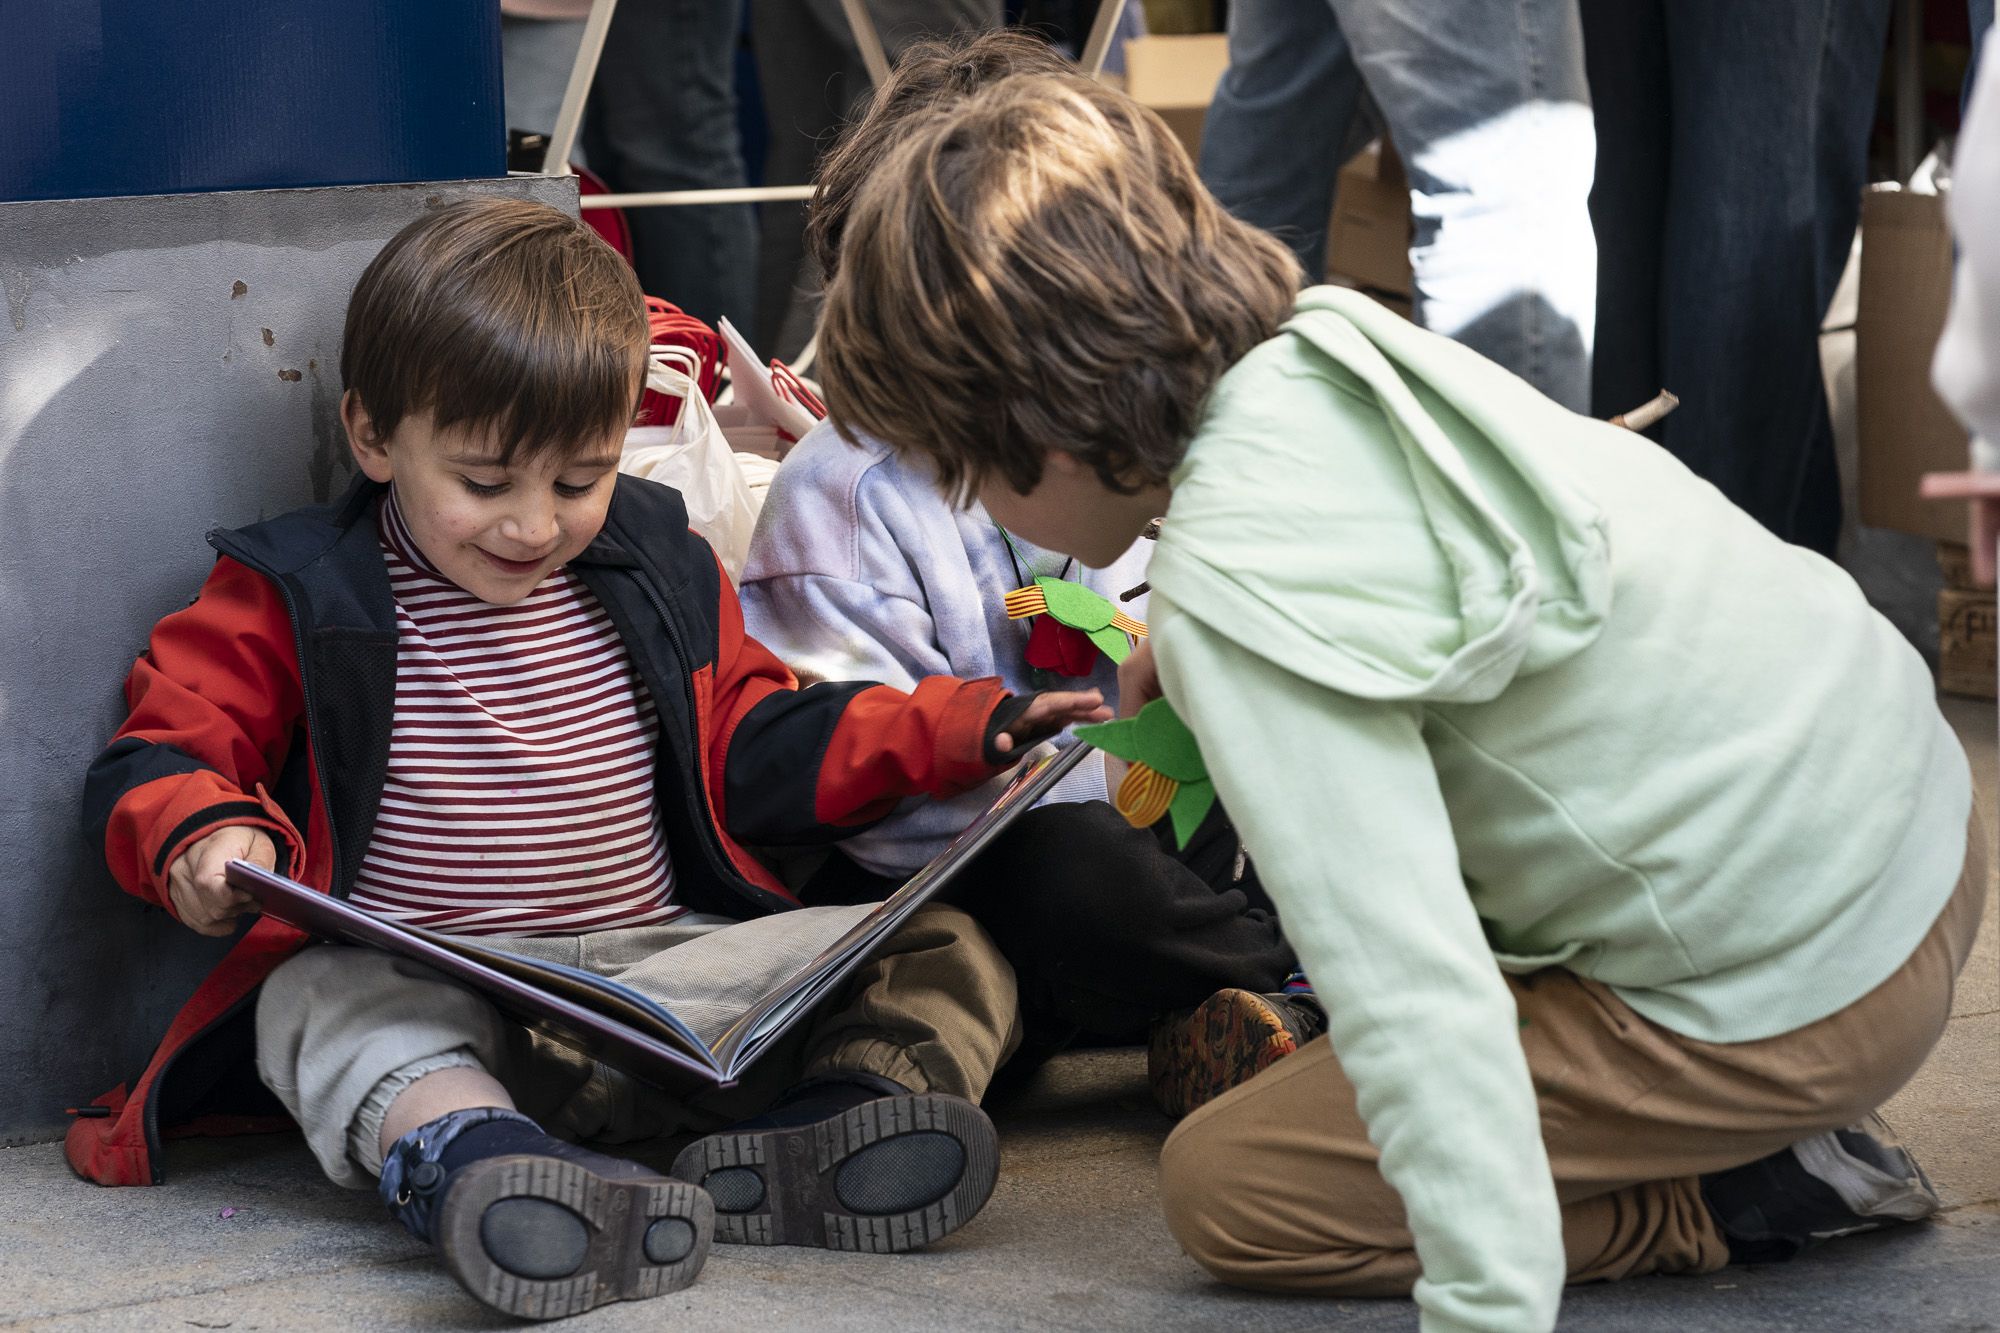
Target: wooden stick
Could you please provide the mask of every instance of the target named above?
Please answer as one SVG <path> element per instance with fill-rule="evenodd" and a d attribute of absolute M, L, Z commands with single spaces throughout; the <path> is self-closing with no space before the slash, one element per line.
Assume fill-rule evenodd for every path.
<path fill-rule="evenodd" d="M 1651 400 L 1636 409 L 1610 417 L 1610 423 L 1637 432 L 1646 430 L 1677 408 L 1680 401 L 1676 395 L 1664 389 Z"/>

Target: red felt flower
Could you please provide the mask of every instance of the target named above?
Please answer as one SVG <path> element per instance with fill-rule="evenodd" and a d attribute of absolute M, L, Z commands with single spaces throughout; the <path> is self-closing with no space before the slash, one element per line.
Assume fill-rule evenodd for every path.
<path fill-rule="evenodd" d="M 1025 656 L 1028 665 L 1071 677 L 1086 677 L 1094 673 L 1099 650 L 1086 633 L 1062 624 L 1051 616 L 1044 614 L 1034 618 Z"/>

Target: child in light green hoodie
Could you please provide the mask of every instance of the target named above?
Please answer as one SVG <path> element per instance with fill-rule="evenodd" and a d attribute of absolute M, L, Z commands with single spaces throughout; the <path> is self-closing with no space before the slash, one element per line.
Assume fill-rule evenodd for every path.
<path fill-rule="evenodd" d="M 1174 1235 L 1213 1274 L 1246 1287 L 1346 1295 L 1413 1293 L 1427 1329 L 1539 1330 L 1553 1325 L 1561 1283 L 1787 1257 L 1815 1239 L 1935 1212 L 1936 1194 L 1873 1112 L 1913 1074 L 1942 1031 L 1986 891 L 1965 757 L 1937 709 L 1925 666 L 1835 566 L 1766 532 L 1646 439 L 1566 411 L 1488 362 L 1338 289 L 1298 291 L 1288 252 L 1218 209 L 1159 120 L 1117 94 L 1070 81 L 1017 77 L 934 119 L 880 168 L 855 205 L 821 337 L 835 423 L 929 455 L 949 486 L 976 494 L 1008 529 L 1092 565 L 1114 558 L 1155 514 L 1168 518 L 1151 566 L 1153 644 L 1120 675 L 1126 710 L 1162 692 L 1191 730 L 1329 1013 L 1329 1034 L 1182 1121 L 1163 1150 L 1162 1194 Z"/>

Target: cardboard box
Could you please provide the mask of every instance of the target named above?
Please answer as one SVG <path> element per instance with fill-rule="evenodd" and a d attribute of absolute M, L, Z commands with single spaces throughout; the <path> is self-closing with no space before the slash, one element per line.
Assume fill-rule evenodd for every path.
<path fill-rule="evenodd" d="M 1161 115 L 1187 149 L 1191 158 L 1198 160 L 1202 126 L 1208 104 L 1228 64 L 1227 38 L 1218 32 L 1192 35 L 1149 35 L 1126 42 L 1124 88 L 1132 98 Z"/>
<path fill-rule="evenodd" d="M 1946 587 L 1979 591 L 1974 580 L 1970 547 L 1964 543 L 1952 542 L 1939 542 L 1936 547 L 1935 556 Z"/>
<path fill-rule="evenodd" d="M 1409 253 L 1412 230 L 1408 183 L 1393 148 L 1384 140 L 1369 145 L 1348 162 L 1339 172 L 1333 211 L 1327 237 L 1327 273 L 1366 290 L 1403 298 L 1406 303 L 1414 291 Z"/>
<path fill-rule="evenodd" d="M 1219 30 L 1216 0 L 1143 0 L 1147 33 L 1161 35 L 1207 33 Z"/>
<path fill-rule="evenodd" d="M 1968 434 L 1931 389 L 1930 366 L 1949 304 L 1953 254 L 1943 197 L 1878 185 L 1864 193 L 1856 355 L 1860 520 L 1863 524 L 1961 544 L 1968 540 L 1968 513 L 1963 502 L 1925 502 L 1917 494 L 1924 473 L 1967 469 Z"/>
<path fill-rule="evenodd" d="M 1945 692 L 1987 699 L 1996 698 L 1996 671 L 2000 671 L 2000 612 L 1996 612 L 1995 590 L 1975 590 L 1947 587 L 1938 593 L 1938 615 L 1940 642 L 1939 685 Z"/>

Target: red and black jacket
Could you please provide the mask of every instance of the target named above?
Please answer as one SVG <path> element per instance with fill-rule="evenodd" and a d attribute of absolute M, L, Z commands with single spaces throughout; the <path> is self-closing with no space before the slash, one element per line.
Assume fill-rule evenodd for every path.
<path fill-rule="evenodd" d="M 321 891 L 346 897 L 369 845 L 389 757 L 397 656 L 394 607 L 374 517 L 383 488 L 359 478 L 342 500 L 208 538 L 222 555 L 193 605 L 160 621 L 125 687 L 130 716 L 86 776 L 83 823 L 123 889 L 170 911 L 167 870 L 193 843 L 226 824 L 252 824 L 272 834 L 285 873 Z M 570 566 L 605 606 L 662 718 L 655 787 L 675 872 L 677 902 L 741 918 L 791 909 L 799 902 L 747 848 L 833 842 L 888 814 L 903 796 L 955 794 L 992 776 L 985 741 L 1006 692 L 998 682 L 927 678 L 912 693 L 860 682 L 801 687 L 778 659 L 745 633 L 736 595 L 672 489 L 620 475 L 603 532 Z M 103 1184 L 159 1183 L 162 1128 L 226 1130 L 277 1108 L 253 1075 L 253 997 L 262 980 L 305 941 L 300 932 L 273 919 L 255 919 L 175 1018 L 138 1082 L 103 1095 L 69 1130 L 66 1153 L 77 1173 Z"/>

